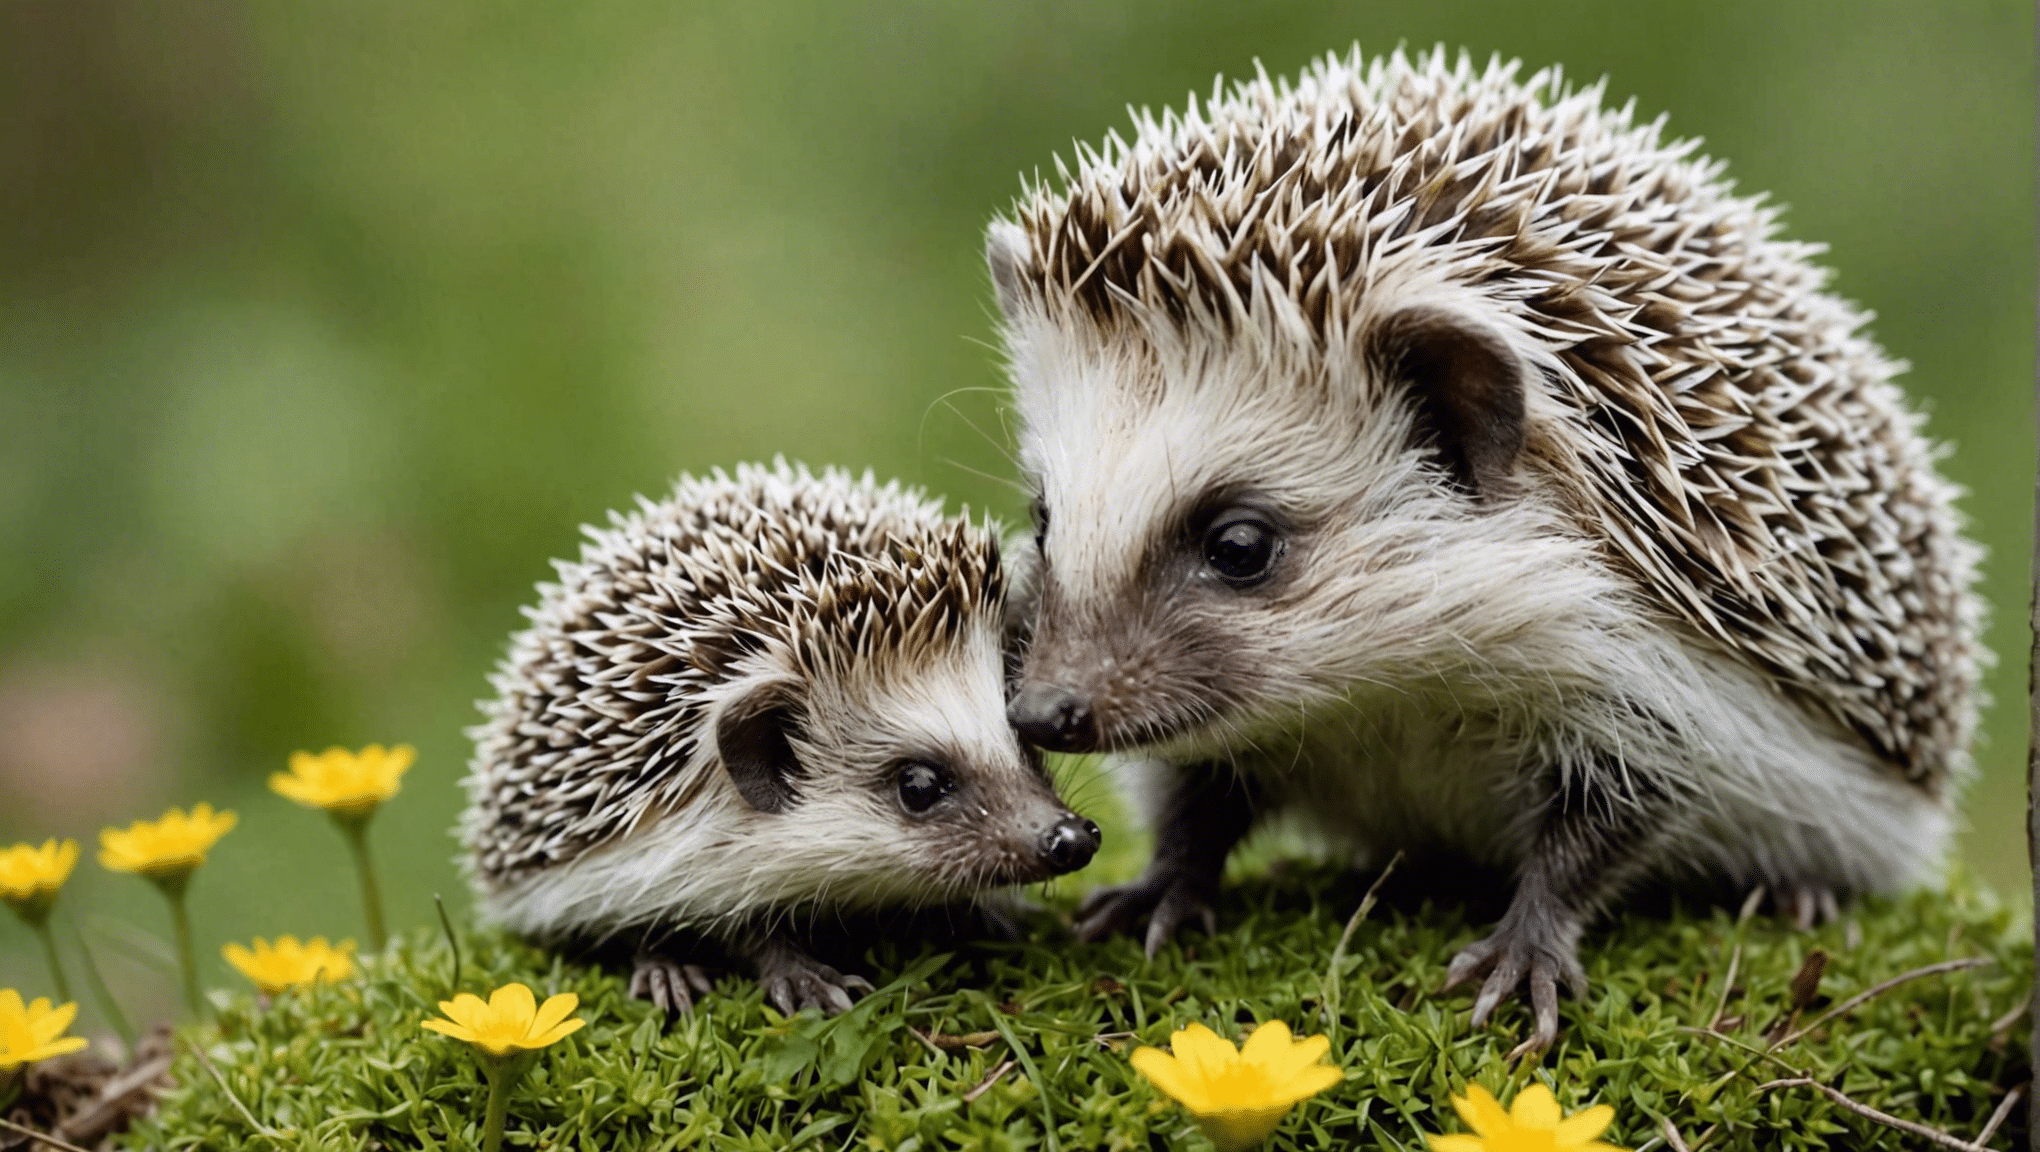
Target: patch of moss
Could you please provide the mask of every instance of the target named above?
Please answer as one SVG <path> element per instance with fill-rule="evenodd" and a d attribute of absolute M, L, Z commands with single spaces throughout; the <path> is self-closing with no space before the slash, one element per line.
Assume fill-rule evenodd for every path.
<path fill-rule="evenodd" d="M 1236 1038 L 1247 1021 L 1283 1018 L 1303 1033 L 1327 1030 L 1327 967 L 1359 887 L 1327 866 L 1304 866 L 1230 887 L 1218 939 L 1192 936 L 1148 962 L 1132 939 L 1079 946 L 1043 914 L 1036 941 L 942 950 L 931 944 L 879 943 L 866 958 L 880 988 L 842 1018 L 780 1017 L 749 982 L 733 978 L 672 1026 L 626 995 L 624 973 L 575 963 L 494 933 L 464 935 L 461 988 L 479 993 L 511 980 L 580 995 L 587 1027 L 545 1053 L 513 1099 L 507 1147 L 666 1152 L 681 1149 L 1128 1149 L 1208 1147 L 1186 1116 L 1134 1075 L 1125 1055 L 1194 1019 Z M 1523 1004 L 1506 1006 L 1493 1028 L 1469 1028 L 1470 991 L 1439 992 L 1447 960 L 1478 928 L 1466 910 L 1423 902 L 1386 903 L 1358 927 L 1339 966 L 1334 1054 L 1346 1081 L 1296 1109 L 1267 1147 L 1423 1149 L 1423 1133 L 1459 1130 L 1447 1097 L 1477 1080 L 1506 1100 L 1532 1075 L 1549 1083 L 1568 1111 L 1606 1101 L 1618 1116 L 1608 1139 L 1629 1148 L 1662 1148 L 1661 1119 L 1712 1151 L 1908 1148 L 1921 1142 L 1848 1112 L 1810 1088 L 1758 1088 L 1800 1072 L 1883 1111 L 1973 1138 L 2008 1088 L 2028 1079 L 2024 1021 L 2006 1022 L 2032 985 L 2031 945 L 1997 902 L 1959 878 L 1947 891 L 1856 905 L 1841 922 L 1809 933 L 1719 908 L 1622 917 L 1585 941 L 1591 995 L 1564 1005 L 1561 1040 L 1539 1063 L 1512 1066 L 1505 1056 L 1529 1023 Z M 350 982 L 257 1001 L 219 996 L 217 1024 L 194 1033 L 219 1077 L 186 1052 L 159 1112 L 126 1137 L 131 1146 L 164 1149 L 466 1149 L 476 1146 L 483 1088 L 467 1049 L 418 1026 L 448 994 L 454 962 L 446 941 L 420 929 Z M 1926 975 L 1878 996 L 1763 1059 L 1752 1052 L 1793 1002 L 1792 982 L 1816 947 L 1829 957 L 1803 1023 L 1882 980 L 1951 958 L 1986 958 L 1988 966 Z M 1992 1144 L 2023 1147 L 2020 1107 Z M 940 1048 L 925 1041 L 975 1035 L 973 1047 Z M 1725 1040 L 1694 1031 L 1718 1019 Z"/>

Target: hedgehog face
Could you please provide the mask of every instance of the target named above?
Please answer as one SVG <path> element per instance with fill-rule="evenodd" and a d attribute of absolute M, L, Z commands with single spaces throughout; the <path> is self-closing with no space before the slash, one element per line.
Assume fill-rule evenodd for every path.
<path fill-rule="evenodd" d="M 1298 708 L 1351 691 L 1353 685 L 1413 679 L 1471 659 L 1490 660 L 1519 621 L 1487 601 L 1512 600 L 1494 581 L 1525 579 L 1553 560 L 1542 504 L 1520 482 L 1517 455 L 1524 438 L 1522 363 L 1482 317 L 1403 298 L 1362 331 L 1351 354 L 1332 357 L 1306 346 L 1283 352 L 1279 341 L 1162 340 L 1024 320 L 1010 329 L 1024 462 L 1037 486 L 1038 617 L 1009 717 L 1029 739 L 1056 750 L 1103 750 L 1189 737 L 1199 743 L 1253 735 L 1258 723 L 1294 720 Z"/>
<path fill-rule="evenodd" d="M 1047 879 L 1085 865 L 1097 847 L 1097 828 L 1062 805 L 1040 763 L 1005 722 L 1000 638 L 993 612 L 979 609 L 958 622 L 946 641 L 862 651 L 841 637 L 810 647 L 839 657 L 801 670 L 799 676 L 754 687 L 724 707 L 717 729 L 717 744 L 732 781 L 753 813 L 739 823 L 758 842 L 750 866 L 754 883 L 772 890 L 772 904 L 826 900 L 832 907 L 935 903 L 989 887 Z"/>

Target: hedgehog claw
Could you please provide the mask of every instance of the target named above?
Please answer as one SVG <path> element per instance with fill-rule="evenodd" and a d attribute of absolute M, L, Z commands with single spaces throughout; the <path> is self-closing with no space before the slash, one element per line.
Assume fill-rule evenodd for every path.
<path fill-rule="evenodd" d="M 669 1016 L 692 1012 L 694 994 L 705 995 L 713 991 L 713 981 L 704 969 L 696 965 L 682 963 L 664 954 L 647 950 L 637 954 L 628 992 L 631 997 L 649 1001 Z"/>
<path fill-rule="evenodd" d="M 1209 935 L 1216 935 L 1217 923 L 1212 904 L 1212 886 L 1186 871 L 1173 870 L 1151 871 L 1133 884 L 1098 889 L 1089 894 L 1078 907 L 1076 932 L 1079 939 L 1091 943 L 1121 931 L 1132 931 L 1144 915 L 1148 921 L 1143 950 L 1152 959 L 1186 923 L 1197 923 Z"/>
<path fill-rule="evenodd" d="M 1473 1006 L 1470 1023 L 1475 1029 L 1485 1025 L 1496 1007 L 1527 981 L 1534 1022 L 1531 1034 L 1508 1055 L 1512 1059 L 1542 1051 L 1555 1041 L 1558 1029 L 1558 1003 L 1560 984 L 1578 994 L 1585 986 L 1584 974 L 1562 925 L 1546 918 L 1506 915 L 1493 934 L 1462 949 L 1449 964 L 1444 988 L 1450 989 L 1479 976 L 1486 975 Z"/>
<path fill-rule="evenodd" d="M 1814 884 L 1788 884 L 1779 889 L 1776 896 L 1776 904 L 1779 915 L 1790 919 L 1794 927 L 1803 932 L 1841 919 L 1839 903 L 1833 888 Z"/>
<path fill-rule="evenodd" d="M 815 1007 L 825 1015 L 836 1015 L 849 1010 L 854 1004 L 850 989 L 868 992 L 873 988 L 869 981 L 855 975 L 847 975 L 809 956 L 798 948 L 782 941 L 771 940 L 758 947 L 754 955 L 758 968 L 758 981 L 767 1000 L 784 1015 L 791 1016 L 808 1007 Z"/>

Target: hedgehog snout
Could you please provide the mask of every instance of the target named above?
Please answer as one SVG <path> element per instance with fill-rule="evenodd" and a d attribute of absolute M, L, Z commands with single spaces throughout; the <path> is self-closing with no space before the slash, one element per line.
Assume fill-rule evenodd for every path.
<path fill-rule="evenodd" d="M 1089 863 L 1100 844 L 1101 833 L 1096 823 L 1070 812 L 1046 831 L 1040 839 L 1039 849 L 1041 857 L 1055 875 L 1062 875 L 1079 870 Z"/>
<path fill-rule="evenodd" d="M 1085 752 L 1098 750 L 1099 731 L 1090 702 L 1074 690 L 1053 683 L 1035 682 L 1023 685 L 1008 706 L 1008 721 L 1022 736 L 1037 746 L 1056 752 Z"/>

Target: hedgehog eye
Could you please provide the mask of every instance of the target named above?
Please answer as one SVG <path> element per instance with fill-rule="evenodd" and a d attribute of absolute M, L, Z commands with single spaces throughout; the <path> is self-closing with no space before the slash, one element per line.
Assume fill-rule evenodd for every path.
<path fill-rule="evenodd" d="M 1213 518 L 1203 538 L 1203 554 L 1206 564 L 1224 580 L 1236 587 L 1248 587 L 1267 579 L 1281 551 L 1281 540 L 1277 530 L 1262 514 L 1248 509 L 1228 509 Z"/>
<path fill-rule="evenodd" d="M 901 806 L 910 814 L 923 814 L 954 789 L 955 781 L 951 773 L 936 765 L 912 760 L 901 767 L 898 776 L 898 788 Z"/>

